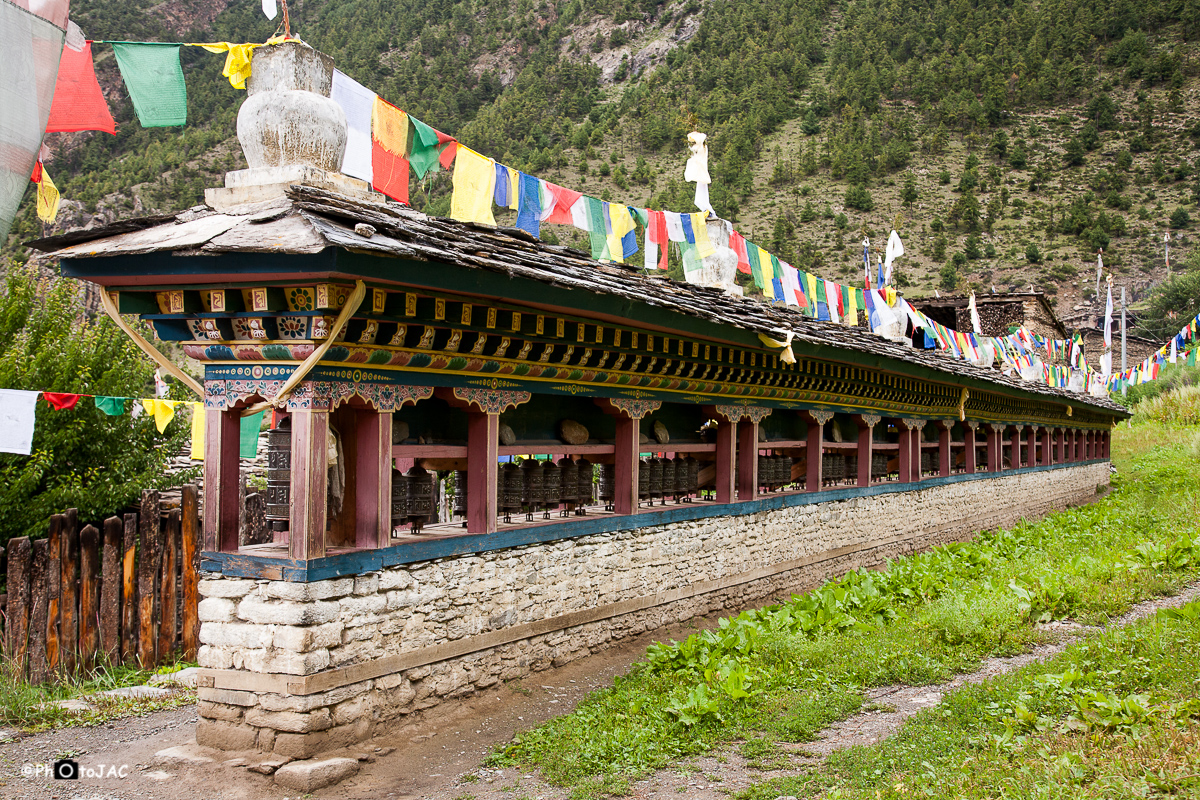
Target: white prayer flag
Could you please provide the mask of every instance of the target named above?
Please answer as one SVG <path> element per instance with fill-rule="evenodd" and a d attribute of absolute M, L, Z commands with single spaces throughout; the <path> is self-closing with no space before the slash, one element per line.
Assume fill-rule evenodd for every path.
<path fill-rule="evenodd" d="M 1114 305 L 1113 303 L 1112 288 L 1110 284 L 1108 288 L 1104 322 L 1104 343 L 1106 348 L 1111 348 L 1112 344 L 1112 326 Z"/>
<path fill-rule="evenodd" d="M 262 9 L 267 18 L 273 20 L 276 16 L 278 12 L 277 4 L 276 0 L 262 0 Z"/>
<path fill-rule="evenodd" d="M 370 182 L 373 178 L 372 161 L 371 120 L 376 94 L 336 69 L 333 74 L 330 96 L 342 109 L 347 119 L 347 141 L 341 167 L 341 173 Z"/>
<path fill-rule="evenodd" d="M 888 239 L 885 252 L 884 267 L 884 285 L 890 285 L 892 276 L 892 265 L 894 260 L 904 255 L 905 251 L 899 235 L 895 230 L 892 230 Z"/>
<path fill-rule="evenodd" d="M 973 290 L 970 295 L 969 306 L 970 315 L 973 331 L 976 335 L 981 334 L 981 325 L 979 316 L 977 310 L 975 294 Z"/>
<path fill-rule="evenodd" d="M 30 455 L 35 424 L 35 411 L 37 399 L 40 392 L 22 390 L 0 389 L 0 452 L 14 453 L 24 455 Z"/>

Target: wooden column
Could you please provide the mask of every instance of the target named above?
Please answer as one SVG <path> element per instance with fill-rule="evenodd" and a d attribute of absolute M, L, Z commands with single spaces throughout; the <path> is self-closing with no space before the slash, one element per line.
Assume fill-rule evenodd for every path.
<path fill-rule="evenodd" d="M 128 513 L 123 516 L 123 548 L 121 573 L 122 577 L 121 647 L 123 661 L 131 661 L 138 653 L 138 632 L 137 615 L 138 609 L 136 589 L 137 575 L 136 563 L 137 541 L 139 525 L 138 514 Z"/>
<path fill-rule="evenodd" d="M 66 516 L 61 514 L 51 516 L 47 539 L 47 570 L 46 577 L 47 595 L 46 640 L 46 668 L 49 675 L 57 671 L 61 659 L 60 633 L 61 575 L 61 545 L 62 531 L 66 523 Z"/>
<path fill-rule="evenodd" d="M 138 618 L 138 638 L 137 653 L 140 664 L 143 668 L 150 668 L 156 664 L 158 609 L 157 605 L 156 580 L 160 565 L 160 527 L 159 496 L 157 491 L 145 491 L 142 497 L 139 515 L 138 567 L 137 576 Z M 67 643 L 64 631 L 64 649 Z"/>
<path fill-rule="evenodd" d="M 499 428 L 499 413 L 490 413 L 473 409 L 468 411 L 467 500 L 467 533 L 484 534 L 494 533 L 497 529 L 497 499 Z"/>
<path fill-rule="evenodd" d="M 633 419 L 619 413 L 615 418 L 616 423 L 614 477 L 614 510 L 616 514 L 634 514 L 638 508 L 638 484 L 640 441 L 640 419 Z"/>
<path fill-rule="evenodd" d="M 899 435 L 898 462 L 898 481 L 902 483 L 911 482 L 912 468 L 912 449 L 913 429 L 906 424 L 908 420 L 901 420 L 897 428 Z"/>
<path fill-rule="evenodd" d="M 1011 453 L 1010 456 L 1010 469 L 1018 469 L 1023 462 L 1021 457 L 1023 425 L 1013 425 L 1010 440 Z"/>
<path fill-rule="evenodd" d="M 48 678 L 47 665 L 46 638 L 48 617 L 48 599 L 47 594 L 49 555 L 49 543 L 47 539 L 40 539 L 33 542 L 33 554 L 31 572 L 31 601 L 28 640 L 28 669 L 30 684 L 42 684 Z"/>
<path fill-rule="evenodd" d="M 1003 444 L 1002 433 L 1005 427 L 1001 424 L 988 423 L 987 439 L 988 471 L 996 473 L 1002 471 L 1003 459 Z"/>
<path fill-rule="evenodd" d="M 715 470 L 715 494 L 717 503 L 732 503 L 736 497 L 736 488 L 734 484 L 737 442 L 737 425 L 721 417 L 718 417 Z"/>
<path fill-rule="evenodd" d="M 917 419 L 903 419 L 904 427 L 909 430 L 909 445 L 910 449 L 908 482 L 919 482 L 922 478 L 921 464 L 922 448 L 922 432 L 927 420 Z"/>
<path fill-rule="evenodd" d="M 871 466 L 873 451 L 873 428 L 879 423 L 881 418 L 877 415 L 855 415 L 854 420 L 858 426 L 858 464 L 857 487 L 869 487 L 871 483 Z"/>
<path fill-rule="evenodd" d="M 967 474 L 974 475 L 977 471 L 977 441 L 976 436 L 978 424 L 976 421 L 970 420 L 964 422 L 964 448 L 965 452 L 964 457 L 965 470 Z"/>
<path fill-rule="evenodd" d="M 1102 432 L 1103 442 L 1103 452 L 1102 454 L 1104 458 L 1111 458 L 1111 430 Z"/>
<path fill-rule="evenodd" d="M 943 477 L 951 474 L 952 451 L 951 446 L 951 430 L 955 423 L 955 420 L 939 420 L 938 424 L 939 448 L 938 474 Z"/>
<path fill-rule="evenodd" d="M 100 570 L 99 532 L 93 525 L 86 525 L 80 533 L 80 550 L 81 558 L 80 581 L 79 650 L 79 664 L 82 669 L 89 670 L 94 666 L 96 652 L 99 646 Z"/>
<path fill-rule="evenodd" d="M 120 663 L 120 598 L 122 587 L 121 580 L 122 523 L 120 518 L 113 516 L 105 520 L 103 527 L 102 562 L 102 572 L 104 579 L 101 586 L 100 605 L 100 652 L 104 663 L 113 664 Z"/>
<path fill-rule="evenodd" d="M 60 543 L 61 590 L 59 611 L 60 661 L 62 670 L 69 675 L 75 672 L 79 647 L 78 587 L 79 569 L 79 537 L 76 509 L 68 509 L 65 516 Z"/>
<path fill-rule="evenodd" d="M 1039 462 L 1040 465 L 1046 466 L 1054 463 L 1053 453 L 1052 430 L 1048 427 L 1042 426 L 1042 457 Z"/>
<path fill-rule="evenodd" d="M 1087 457 L 1090 461 L 1096 458 L 1096 439 L 1097 433 L 1093 429 L 1087 433 Z"/>
<path fill-rule="evenodd" d="M 181 512 L 181 545 L 183 605 L 181 615 L 181 640 L 184 656 L 188 660 L 195 660 L 199 645 L 198 594 L 199 552 L 198 487 L 194 484 L 189 484 L 182 487 Z"/>
<path fill-rule="evenodd" d="M 32 558 L 33 547 L 28 537 L 19 537 L 9 540 L 7 562 L 7 599 L 5 607 L 5 627 L 6 643 L 3 655 L 15 665 L 18 675 L 24 674 L 30 613 Z"/>
<path fill-rule="evenodd" d="M 325 553 L 328 466 L 327 451 L 328 429 L 328 411 L 304 409 L 291 411 L 291 500 L 289 554 L 291 558 L 304 560 L 324 557 Z"/>
<path fill-rule="evenodd" d="M 1041 463 L 1037 453 L 1038 435 L 1039 426 L 1035 425 L 1030 425 L 1027 437 L 1027 447 L 1026 466 L 1031 467 L 1036 466 Z"/>
<path fill-rule="evenodd" d="M 738 462 L 737 499 L 741 501 L 751 500 L 755 498 L 757 490 L 758 423 L 748 418 L 743 418 L 737 424 L 737 440 L 740 444 L 737 457 Z"/>
<path fill-rule="evenodd" d="M 204 509 L 204 551 L 236 552 L 239 545 L 239 507 L 238 496 L 240 480 L 240 410 L 204 409 L 205 416 Z"/>
<path fill-rule="evenodd" d="M 1069 463 L 1077 460 L 1075 428 L 1067 428 L 1064 432 L 1065 447 L 1066 453 L 1066 459 Z"/>
<path fill-rule="evenodd" d="M 1060 464 L 1066 462 L 1065 453 L 1065 429 L 1061 428 L 1055 428 L 1056 463 Z"/>
<path fill-rule="evenodd" d="M 389 546 L 391 534 L 391 444 L 392 413 L 368 409 L 356 409 L 356 449 L 355 460 L 356 478 L 354 502 L 355 506 L 355 547 L 373 549 Z"/>
<path fill-rule="evenodd" d="M 832 412 L 821 412 L 803 412 L 802 416 L 807 423 L 806 452 L 806 492 L 821 492 L 823 480 L 823 436 L 824 426 L 832 417 Z"/>

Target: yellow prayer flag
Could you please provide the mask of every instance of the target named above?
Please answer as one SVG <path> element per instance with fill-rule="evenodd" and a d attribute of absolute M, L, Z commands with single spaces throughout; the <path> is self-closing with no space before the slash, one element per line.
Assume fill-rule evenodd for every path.
<path fill-rule="evenodd" d="M 763 277 L 764 284 L 763 289 L 767 297 L 774 297 L 774 292 L 772 282 L 775 277 L 773 263 L 770 254 L 762 248 L 758 246 L 761 273 Z M 697 240 L 699 244 L 699 237 L 697 234 Z"/>
<path fill-rule="evenodd" d="M 623 249 L 622 238 L 636 227 L 627 206 L 610 203 L 607 207 L 612 231 L 607 237 L 609 253 L 612 261 L 623 261 Z"/>
<path fill-rule="evenodd" d="M 818 293 L 817 286 L 817 278 L 811 273 L 805 273 L 805 281 L 807 285 L 807 294 L 812 311 L 813 316 L 816 316 L 817 312 Z"/>
<path fill-rule="evenodd" d="M 40 220 L 46 223 L 53 223 L 56 219 L 60 203 L 60 194 L 43 165 L 41 172 L 41 180 L 38 185 L 37 194 L 37 214 Z"/>
<path fill-rule="evenodd" d="M 453 188 L 450 217 L 459 221 L 472 222 L 496 226 L 492 208 L 496 173 L 494 161 L 459 143 L 452 180 Z"/>
<path fill-rule="evenodd" d="M 508 173 L 510 190 L 508 195 L 509 199 L 509 209 L 514 210 L 519 210 L 519 198 L 520 188 L 519 171 L 511 167 L 505 167 Z"/>
<path fill-rule="evenodd" d="M 848 291 L 845 293 L 849 296 L 844 298 L 845 302 L 845 318 L 843 321 L 850 326 L 857 326 L 858 323 L 856 290 L 852 287 L 847 287 Z M 839 284 L 839 291 L 841 289 Z"/>
<path fill-rule="evenodd" d="M 372 137 L 384 149 L 396 156 L 407 157 L 408 147 L 409 120 L 406 112 L 376 96 L 374 102 L 372 112 Z"/>
<path fill-rule="evenodd" d="M 191 433 L 191 458 L 195 460 L 204 460 L 205 411 L 203 403 L 188 403 L 192 408 Z"/>
<path fill-rule="evenodd" d="M 692 227 L 696 242 L 699 258 L 705 258 L 711 256 L 716 252 L 716 248 L 712 245 L 708 236 L 706 223 L 707 217 L 707 212 L 697 212 L 690 214 Z M 766 262 L 763 262 L 764 266 L 769 260 L 769 254 Z"/>
<path fill-rule="evenodd" d="M 182 401 L 176 401 L 156 399 L 142 399 L 142 404 L 147 413 L 153 415 L 159 433 L 163 433 L 175 414 L 175 407 Z"/>

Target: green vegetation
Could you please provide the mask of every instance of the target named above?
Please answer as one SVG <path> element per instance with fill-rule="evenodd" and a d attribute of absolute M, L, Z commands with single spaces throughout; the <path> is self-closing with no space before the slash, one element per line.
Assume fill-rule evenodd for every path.
<path fill-rule="evenodd" d="M 180 415 L 159 435 L 152 417 L 106 416 L 87 398 L 82 398 L 73 410 L 56 411 L 39 401 L 32 455 L 0 454 L 0 546 L 16 535 L 43 535 L 49 516 L 75 506 L 85 522 L 119 511 L 149 488 L 160 488 L 173 479 L 163 471 L 170 457 L 179 452 L 189 434 L 184 415 Z M 153 396 L 154 365 L 107 317 L 90 320 L 78 300 L 78 283 L 61 279 L 39 279 L 31 268 L 14 268 L 7 273 L 0 301 L 0 387 L 130 397 Z"/>
<path fill-rule="evenodd" d="M 495 763 L 539 767 L 550 783 L 573 787 L 576 797 L 600 795 L 639 775 L 730 740 L 747 739 L 746 756 L 765 764 L 781 757 L 766 743 L 748 744 L 752 740 L 807 742 L 824 726 L 861 708 L 863 688 L 898 683 L 931 684 L 972 669 L 988 656 L 1014 654 L 1055 637 L 1035 623 L 1068 618 L 1087 624 L 1101 624 L 1140 600 L 1167 592 L 1200 574 L 1200 528 L 1196 505 L 1200 480 L 1189 430 L 1184 437 L 1154 423 L 1117 432 L 1115 460 L 1121 470 L 1112 493 L 1094 504 L 1051 515 L 1039 522 L 983 534 L 970 543 L 950 545 L 892 563 L 885 572 L 859 571 L 788 602 L 740 614 L 680 643 L 652 645 L 643 661 L 608 689 L 591 694 L 573 713 L 521 734 L 493 758 Z M 1102 715 L 1102 697 L 1079 713 Z M 788 794 L 774 786 L 760 796 Z M 1086 684 L 1103 691 L 1103 681 Z"/>

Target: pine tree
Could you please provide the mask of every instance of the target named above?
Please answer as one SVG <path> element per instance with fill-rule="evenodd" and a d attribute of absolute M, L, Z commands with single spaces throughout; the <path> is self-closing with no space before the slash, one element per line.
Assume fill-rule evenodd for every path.
<path fill-rule="evenodd" d="M 915 175 L 911 172 L 905 173 L 904 183 L 900 195 L 901 199 L 905 205 L 910 207 L 919 198 L 919 193 L 917 188 Z"/>

